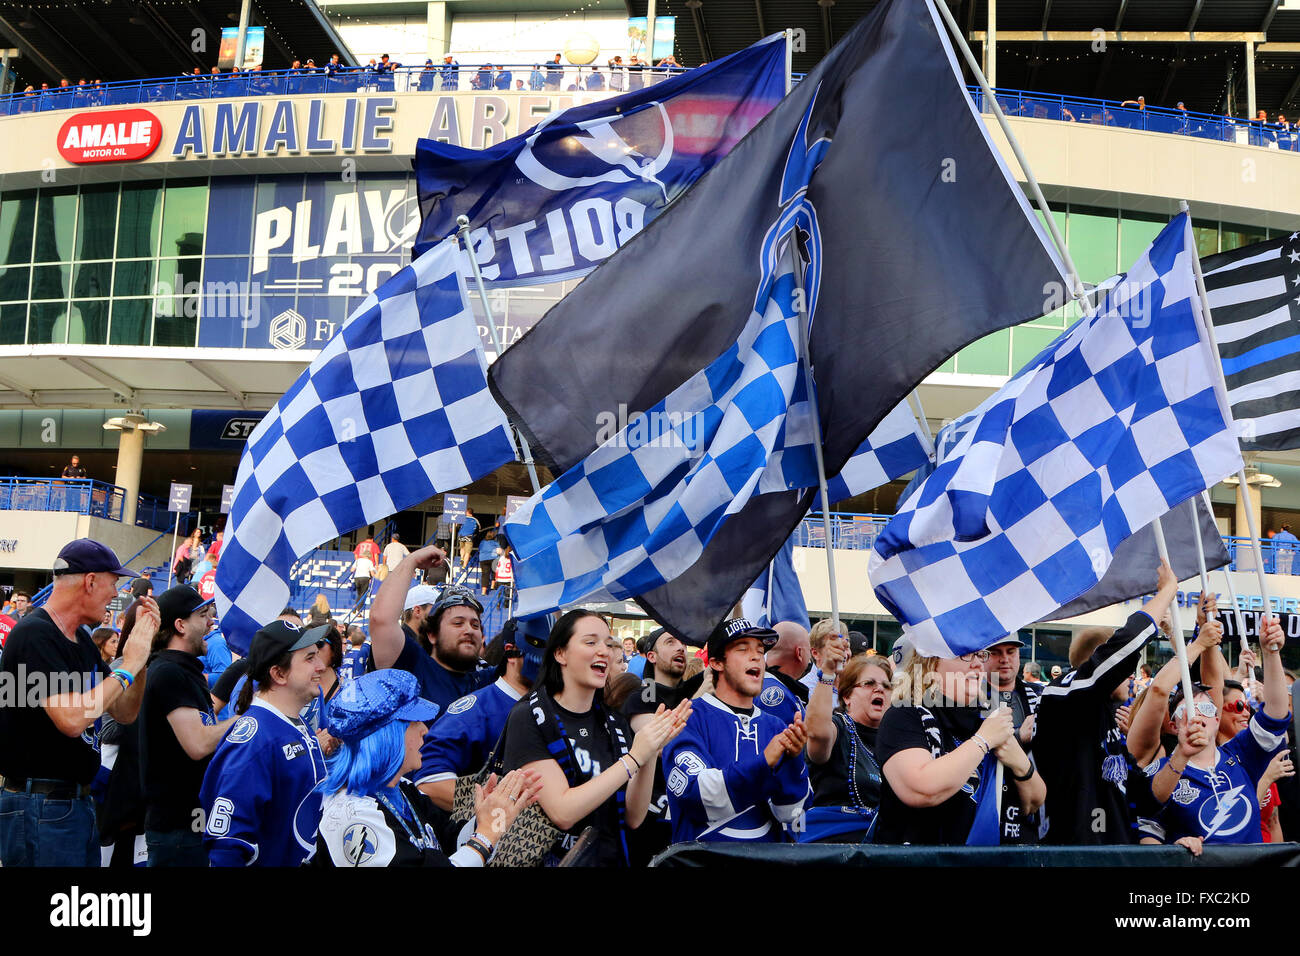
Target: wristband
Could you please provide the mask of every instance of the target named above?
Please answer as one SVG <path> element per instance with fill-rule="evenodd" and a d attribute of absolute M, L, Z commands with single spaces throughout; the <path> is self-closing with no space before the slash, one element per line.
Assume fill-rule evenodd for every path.
<path fill-rule="evenodd" d="M 639 771 L 642 767 L 641 762 L 629 750 L 624 756 L 631 758 L 633 762 L 636 766 Z"/>
<path fill-rule="evenodd" d="M 1032 761 L 1030 761 L 1028 772 L 1023 776 L 1012 773 L 1012 779 L 1017 782 L 1026 782 L 1033 778 L 1036 771 Z"/>
<path fill-rule="evenodd" d="M 492 852 L 491 847 L 486 844 L 484 840 L 476 834 L 465 842 L 465 846 L 470 848 L 479 854 L 486 865 Z"/>
<path fill-rule="evenodd" d="M 124 687 L 130 687 L 133 683 L 135 678 L 133 674 L 124 668 L 118 668 L 112 671 L 111 675 L 124 682 Z"/>
<path fill-rule="evenodd" d="M 633 774 L 631 770 L 628 766 L 624 761 L 622 756 L 620 756 L 619 761 L 620 765 L 624 768 L 625 772 L 627 773 L 629 782 L 633 779 Z"/>
<path fill-rule="evenodd" d="M 987 741 L 978 732 L 972 735 L 971 740 L 977 742 L 982 748 L 983 755 L 989 755 L 991 748 Z"/>
<path fill-rule="evenodd" d="M 124 692 L 129 689 L 130 685 L 122 674 L 115 673 L 110 673 L 110 678 L 118 681 Z"/>

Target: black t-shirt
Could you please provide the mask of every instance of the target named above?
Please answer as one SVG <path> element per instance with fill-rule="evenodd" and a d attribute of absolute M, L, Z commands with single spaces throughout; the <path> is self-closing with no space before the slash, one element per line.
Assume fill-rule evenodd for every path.
<path fill-rule="evenodd" d="M 979 783 L 977 771 L 963 788 L 936 807 L 918 808 L 908 806 L 894 793 L 883 773 L 880 806 L 875 838 L 877 843 L 940 845 L 964 845 L 974 820 L 976 807 L 975 796 Z M 903 750 L 920 749 L 931 754 L 930 742 L 924 731 L 919 707 L 895 705 L 886 710 L 878 733 L 875 755 L 882 770 L 894 755 Z M 965 707 L 935 707 L 930 709 L 940 730 L 942 754 L 949 754 L 978 730 L 981 720 L 978 709 Z"/>
<path fill-rule="evenodd" d="M 579 785 L 593 779 L 614 763 L 617 757 L 601 711 L 596 706 L 584 714 L 573 713 L 551 701 L 574 753 L 574 770 Z M 617 807 L 617 798 L 615 794 L 558 839 L 545 862 L 550 866 L 558 862 L 588 826 L 594 827 L 593 845 L 583 860 L 590 866 L 625 866 Z M 507 772 L 539 760 L 553 759 L 526 697 L 510 711 L 505 732 L 504 768 Z M 633 736 L 621 714 L 614 717 L 622 723 L 625 737 L 630 742 Z"/>
<path fill-rule="evenodd" d="M 230 696 L 239 680 L 247 674 L 249 665 L 247 657 L 241 657 L 230 664 L 221 674 L 211 692 L 213 696 L 220 700 L 224 700 L 228 704 L 232 703 Z"/>
<path fill-rule="evenodd" d="M 878 730 L 858 723 L 837 710 L 833 715 L 837 730 L 836 742 L 827 761 L 821 765 L 808 761 L 810 783 L 815 794 L 811 806 L 858 806 L 874 807 L 879 805 L 882 782 L 882 774 L 873 754 L 877 746 Z M 856 771 L 854 782 L 858 798 L 856 803 L 848 783 L 851 758 Z"/>
<path fill-rule="evenodd" d="M 192 654 L 177 650 L 163 650 L 152 658 L 138 722 L 141 730 L 140 763 L 141 780 L 146 803 L 145 826 L 149 830 L 168 831 L 190 829 L 196 818 L 194 812 L 200 805 L 199 793 L 210 756 L 196 761 L 186 755 L 167 717 L 173 711 L 184 707 L 199 710 L 204 724 L 215 725 L 216 719 L 199 659 Z"/>
<path fill-rule="evenodd" d="M 92 689 L 110 672 L 85 627 L 78 628 L 75 644 L 63 635 L 44 608 L 36 609 L 21 619 L 8 636 L 0 662 L 0 740 L 0 773 L 8 784 L 20 786 L 26 778 L 40 778 L 90 784 L 100 765 L 98 722 L 74 738 L 60 733 L 43 706 L 47 697 L 65 693 L 83 693 Z"/>
<path fill-rule="evenodd" d="M 77 479 L 85 477 L 85 470 L 80 466 L 67 465 L 63 470 L 61 477 Z"/>

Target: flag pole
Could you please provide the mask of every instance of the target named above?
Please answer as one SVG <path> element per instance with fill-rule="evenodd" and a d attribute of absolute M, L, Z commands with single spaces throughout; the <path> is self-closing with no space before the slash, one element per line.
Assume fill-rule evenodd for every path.
<path fill-rule="evenodd" d="M 803 280 L 801 257 L 798 250 L 797 227 L 789 236 L 789 248 L 799 320 L 801 361 L 805 377 L 808 397 L 810 405 L 814 452 L 817 469 L 827 563 L 833 631 L 837 635 L 841 634 L 838 596 L 829 512 L 830 506 L 822 443 L 822 433 L 810 358 L 810 334 Z"/>
<path fill-rule="evenodd" d="M 502 347 L 480 269 L 469 236 L 470 219 L 466 216 L 461 214 L 457 219 L 457 232 L 462 242 L 470 263 L 476 286 L 485 315 L 492 343 L 498 357 L 504 352 Z M 541 490 L 530 446 L 525 436 L 516 428 L 521 453 L 530 479 L 534 494 Z"/>
<path fill-rule="evenodd" d="M 1203 316 L 1205 333 L 1212 352 L 1212 365 L 1217 375 L 1216 385 L 1225 409 L 1229 409 L 1229 421 L 1233 422 L 1227 397 L 1227 387 L 1216 337 L 1211 309 L 1198 255 L 1192 255 L 1191 259 Z M 1239 492 L 1243 500 L 1261 598 L 1263 602 L 1265 620 L 1272 614 L 1272 606 L 1267 584 L 1259 535 L 1254 515 L 1244 463 L 1237 473 L 1239 484 Z M 1179 209 L 1190 216 L 1190 209 L 1186 200 L 1181 200 Z M 1244 631 L 1241 636 L 1244 642 Z"/>
<path fill-rule="evenodd" d="M 1047 227 L 1059 251 L 1074 288 L 1070 290 L 1072 298 L 1077 299 L 1085 295 L 1083 284 L 1063 238 L 1060 234 L 1046 200 L 1027 160 L 977 60 L 971 51 L 964 36 L 947 5 L 943 0 L 926 0 L 938 10 L 962 53 L 967 65 L 971 70 L 996 118 L 1023 173 L 1035 201 L 1042 213 Z"/>
<path fill-rule="evenodd" d="M 1172 632 L 1171 639 L 1179 665 L 1182 685 L 1187 708 L 1186 713 L 1190 715 L 1194 693 L 1176 596 L 1169 606 L 1172 620 Z M 1169 559 L 1166 542 L 1161 523 L 1161 519 L 1157 518 L 1152 525 L 1160 558 L 1167 564 Z"/>
<path fill-rule="evenodd" d="M 1239 640 L 1244 650 L 1248 646 L 1245 634 L 1244 618 L 1237 603 L 1234 587 L 1231 580 L 1230 565 L 1225 565 L 1222 569 L 1237 626 Z M 1199 497 L 1207 512 L 1213 521 L 1213 513 L 1208 491 L 1204 491 Z M 1208 577 L 1204 569 L 1203 549 L 1202 548 L 1201 563 L 1203 579 L 1202 589 L 1206 591 L 1206 584 Z M 1194 499 L 1193 504 L 1194 515 L 1198 506 Z M 1197 525 L 1199 542 L 1199 520 L 1194 518 Z"/>
<path fill-rule="evenodd" d="M 909 408 L 913 413 L 920 427 L 920 433 L 925 438 L 927 446 L 926 450 L 933 462 L 937 460 L 937 449 L 934 443 L 934 438 L 929 425 L 920 396 L 919 389 L 913 389 L 909 394 Z M 915 408 L 911 405 L 914 399 Z"/>

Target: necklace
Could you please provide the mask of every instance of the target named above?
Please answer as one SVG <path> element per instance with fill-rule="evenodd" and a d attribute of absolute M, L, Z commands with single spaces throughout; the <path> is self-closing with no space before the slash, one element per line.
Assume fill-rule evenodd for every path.
<path fill-rule="evenodd" d="M 849 757 L 847 779 L 850 795 L 856 808 L 863 809 L 868 809 L 867 805 L 860 796 L 857 780 L 857 751 L 860 741 L 856 721 L 845 712 L 845 729 L 848 735 L 849 743 Z M 874 756 L 868 748 L 863 744 L 863 752 L 874 768 L 876 764 Z"/>
<path fill-rule="evenodd" d="M 75 630 L 69 636 L 66 625 L 61 616 L 56 614 L 51 607 L 46 606 L 45 610 L 62 633 L 71 640 L 76 640 L 76 634 Z"/>

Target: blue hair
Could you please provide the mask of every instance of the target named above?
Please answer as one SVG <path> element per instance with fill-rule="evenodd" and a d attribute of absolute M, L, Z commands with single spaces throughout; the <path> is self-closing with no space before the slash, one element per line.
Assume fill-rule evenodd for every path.
<path fill-rule="evenodd" d="M 357 741 L 344 740 L 339 749 L 327 762 L 327 777 L 316 788 L 323 794 L 331 794 L 342 790 L 360 796 L 370 796 L 386 786 L 399 773 L 405 758 L 405 734 L 409 722 L 394 720 Z"/>

